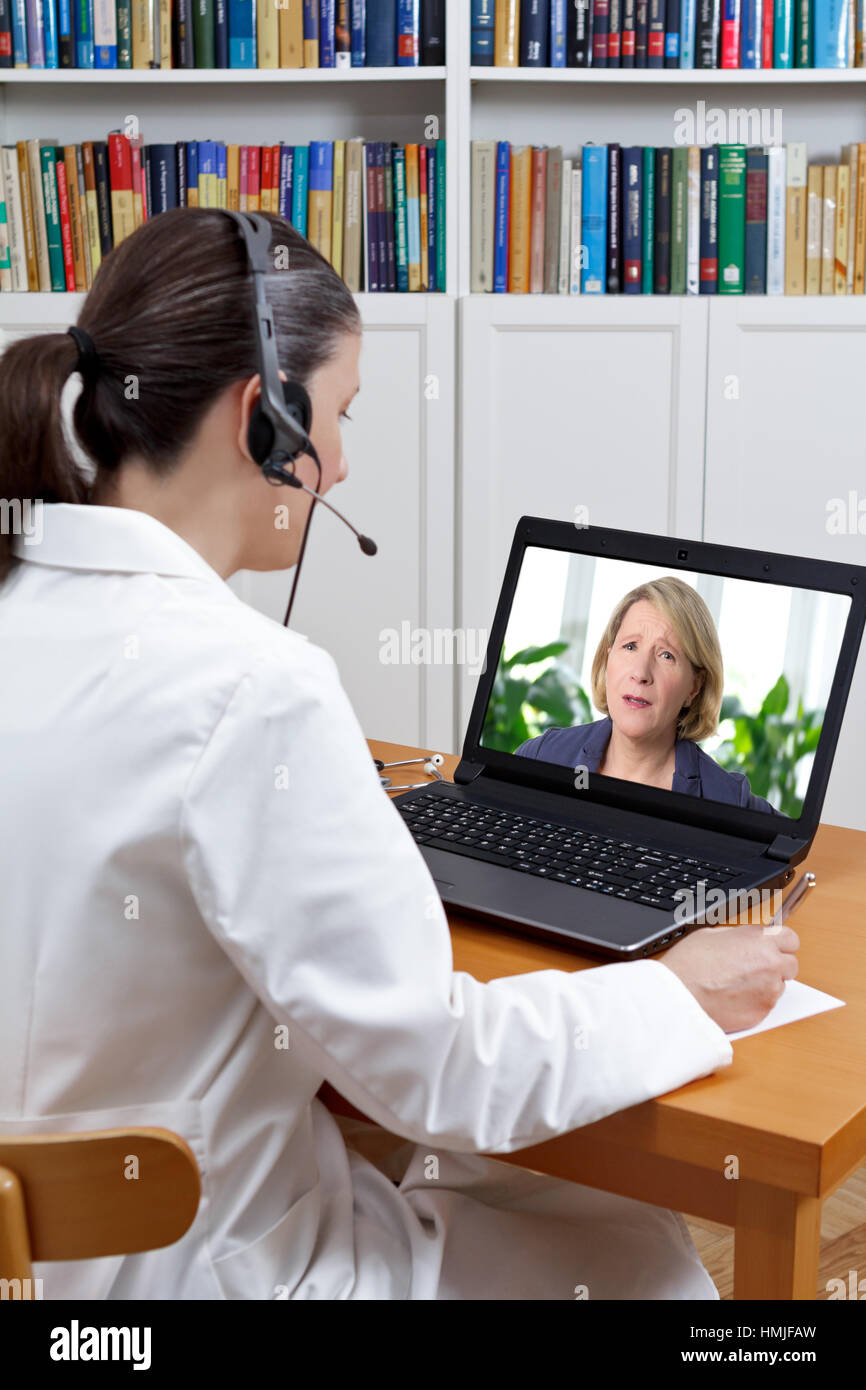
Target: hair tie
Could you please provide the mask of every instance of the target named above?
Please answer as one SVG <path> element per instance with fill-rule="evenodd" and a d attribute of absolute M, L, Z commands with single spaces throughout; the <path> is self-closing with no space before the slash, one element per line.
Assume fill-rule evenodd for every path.
<path fill-rule="evenodd" d="M 101 361 L 89 334 L 80 327 L 73 325 L 67 331 L 78 347 L 78 358 L 76 369 L 84 379 L 95 378 L 99 373 Z"/>

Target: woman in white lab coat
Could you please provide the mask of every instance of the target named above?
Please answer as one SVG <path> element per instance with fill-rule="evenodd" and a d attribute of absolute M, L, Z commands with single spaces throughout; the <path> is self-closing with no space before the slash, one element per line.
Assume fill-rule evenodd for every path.
<path fill-rule="evenodd" d="M 295 564 L 311 498 L 297 489 L 273 490 L 251 458 L 245 431 L 258 390 L 250 282 L 236 225 L 217 211 L 182 209 L 150 219 L 106 258 L 82 309 L 79 340 L 59 332 L 14 341 L 0 361 L 0 495 L 19 508 L 18 535 L 0 535 L 0 893 L 0 1130 L 6 1134 L 158 1124 L 184 1135 L 200 1164 L 203 1200 L 191 1229 L 175 1246 L 130 1257 L 37 1266 L 46 1298 L 717 1298 L 679 1215 L 517 1169 L 479 1155 L 513 1152 L 656 1096 L 731 1063 L 728 1030 L 758 1021 L 796 970 L 794 932 L 765 937 L 760 927 L 696 932 L 664 957 L 574 973 L 547 970 L 483 984 L 454 969 L 447 921 L 426 865 L 380 782 L 330 655 L 242 604 L 224 581 L 237 570 L 287 569 Z M 270 217 L 290 266 L 269 278 L 282 370 L 309 389 L 323 494 L 346 474 L 339 421 L 358 385 L 359 313 L 344 283 L 286 222 Z M 374 1162 L 370 1128 L 340 1124 L 315 1096 L 324 1079 L 406 1145 Z M 79 371 L 74 449 L 64 431 L 60 394 Z M 304 457 L 296 471 L 314 487 L 314 464 Z M 289 525 L 275 524 L 275 507 L 289 507 Z"/>

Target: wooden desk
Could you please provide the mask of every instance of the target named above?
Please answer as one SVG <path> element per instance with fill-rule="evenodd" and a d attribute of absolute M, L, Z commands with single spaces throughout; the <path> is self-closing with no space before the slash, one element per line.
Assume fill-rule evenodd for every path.
<path fill-rule="evenodd" d="M 846 1001 L 845 1007 L 736 1042 L 732 1066 L 662 1097 L 537 1145 L 497 1159 L 735 1227 L 735 1299 L 816 1299 L 821 1204 L 866 1157 L 866 833 L 822 824 L 804 865 L 816 874 L 817 885 L 791 921 L 801 940 L 799 979 Z M 580 970 L 600 963 L 577 953 L 449 913 L 455 968 L 484 981 L 538 969 Z M 372 754 L 388 761 L 420 755 L 424 750 L 370 740 Z M 328 1085 L 319 1094 L 336 1112 L 360 1114 Z M 389 770 L 394 783 L 424 780 L 420 767 Z M 450 756 L 440 770 L 449 779 L 459 759 Z M 725 1177 L 736 1159 L 740 1177 Z"/>

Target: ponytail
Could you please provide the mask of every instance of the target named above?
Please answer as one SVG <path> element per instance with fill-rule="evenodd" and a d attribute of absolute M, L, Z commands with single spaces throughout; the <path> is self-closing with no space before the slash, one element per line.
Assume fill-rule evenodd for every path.
<path fill-rule="evenodd" d="M 41 501 L 83 502 L 86 498 L 87 484 L 70 451 L 64 435 L 61 414 L 61 395 L 65 382 L 76 369 L 79 349 L 66 332 L 31 336 L 11 343 L 0 358 L 0 504 L 3 504 L 0 531 L 0 584 L 14 565 L 12 515 L 28 502 Z"/>

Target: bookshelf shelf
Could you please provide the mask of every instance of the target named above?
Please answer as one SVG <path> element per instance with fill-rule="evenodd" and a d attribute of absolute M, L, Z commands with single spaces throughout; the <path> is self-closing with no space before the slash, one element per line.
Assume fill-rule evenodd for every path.
<path fill-rule="evenodd" d="M 632 87 L 725 85 L 742 86 L 771 84 L 784 86 L 854 84 L 866 84 L 866 68 L 844 69 L 760 69 L 754 70 L 706 69 L 661 69 L 523 68 L 473 67 L 469 71 L 471 83 L 511 83 L 549 86 L 562 83 L 576 85 L 612 84 Z"/>
<path fill-rule="evenodd" d="M 436 82 L 445 80 L 446 70 L 444 66 L 414 68 L 328 69 L 124 69 L 50 69 L 0 70 L 0 85 L 83 85 L 90 87 L 121 84 L 166 85 L 205 84 L 234 85 L 331 83 L 335 85 L 366 83 Z"/>

